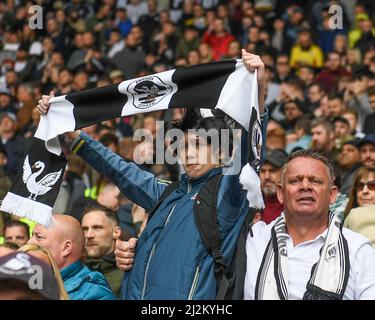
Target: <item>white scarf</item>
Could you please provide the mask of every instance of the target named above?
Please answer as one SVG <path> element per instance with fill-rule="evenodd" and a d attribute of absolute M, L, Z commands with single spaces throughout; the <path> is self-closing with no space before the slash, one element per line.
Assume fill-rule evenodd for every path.
<path fill-rule="evenodd" d="M 342 233 L 342 226 L 338 217 L 330 212 L 329 217 L 329 227 L 325 242 L 320 252 L 320 257 L 316 264 L 312 267 L 311 277 L 307 284 L 305 293 L 303 297 L 304 300 L 342 300 L 348 280 L 350 267 L 348 246 L 347 242 Z M 258 274 L 256 283 L 255 296 L 255 300 L 288 300 L 288 257 L 286 241 L 288 237 L 286 230 L 285 217 L 285 211 L 276 220 L 271 232 L 271 238 L 266 248 Z"/>

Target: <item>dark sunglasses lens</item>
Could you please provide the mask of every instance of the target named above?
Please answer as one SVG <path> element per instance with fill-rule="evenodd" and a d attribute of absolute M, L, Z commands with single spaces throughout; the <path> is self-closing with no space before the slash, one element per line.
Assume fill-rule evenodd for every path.
<path fill-rule="evenodd" d="M 367 188 L 372 191 L 375 191 L 375 180 L 373 181 L 368 181 L 367 183 L 359 182 L 357 185 L 357 190 L 363 190 L 364 186 L 367 185 Z"/>
<path fill-rule="evenodd" d="M 375 181 L 369 181 L 367 184 L 368 189 L 372 191 L 375 191 Z"/>

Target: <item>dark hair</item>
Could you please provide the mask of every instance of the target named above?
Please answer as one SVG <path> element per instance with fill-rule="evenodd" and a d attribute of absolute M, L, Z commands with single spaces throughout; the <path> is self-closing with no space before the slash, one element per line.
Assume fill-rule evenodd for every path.
<path fill-rule="evenodd" d="M 340 93 L 332 93 L 334 94 L 330 94 L 328 97 L 328 100 L 337 100 L 335 99 L 342 101 L 343 101 L 343 95 Z"/>
<path fill-rule="evenodd" d="M 1 245 L 0 246 L 1 247 L 10 248 L 8 249 L 17 250 L 21 247 L 17 244 L 12 242 L 6 242 Z"/>
<path fill-rule="evenodd" d="M 333 121 L 334 125 L 336 122 L 340 122 L 345 124 L 350 127 L 350 125 L 349 121 L 345 118 L 341 116 L 338 116 L 334 118 Z"/>
<path fill-rule="evenodd" d="M 84 216 L 89 213 L 93 211 L 100 211 L 104 212 L 108 219 L 112 220 L 115 224 L 117 226 L 119 226 L 119 220 L 116 212 L 102 205 L 98 204 L 93 204 L 95 205 L 90 205 L 85 208 L 83 212 L 81 221 L 82 221 Z"/>
<path fill-rule="evenodd" d="M 59 74 L 63 73 L 62 72 L 66 71 L 72 75 L 73 77 L 73 71 L 70 69 L 66 67 L 64 67 L 59 70 Z"/>
<path fill-rule="evenodd" d="M 28 239 L 29 237 L 30 239 L 30 230 L 29 225 L 21 221 L 17 220 L 8 220 L 6 223 L 5 221 L 3 233 L 4 235 L 7 228 L 16 227 L 22 227 L 26 230 L 25 231 Z"/>
<path fill-rule="evenodd" d="M 372 86 L 367 89 L 367 94 L 370 98 L 370 96 L 375 96 L 375 86 Z"/>
<path fill-rule="evenodd" d="M 308 85 L 309 90 L 310 88 L 316 86 L 318 87 L 320 92 L 324 92 L 325 91 L 324 88 L 321 83 L 317 82 L 313 82 Z"/>
<path fill-rule="evenodd" d="M 325 156 L 318 152 L 311 149 L 306 149 L 308 150 L 299 150 L 289 155 L 285 163 L 282 168 L 282 174 L 281 181 L 283 181 L 286 169 L 288 164 L 293 160 L 297 158 L 308 158 L 317 160 L 322 162 L 326 167 L 327 168 L 330 179 L 331 184 L 333 184 L 335 179 L 334 169 L 333 166 L 326 156 Z"/>
<path fill-rule="evenodd" d="M 36 290 L 30 288 L 30 286 L 26 283 L 18 279 L 14 277 L 1 279 L 0 282 L 0 293 L 7 293 L 11 291 L 15 291 L 19 293 L 21 299 L 26 300 L 48 300 L 47 298 Z"/>
<path fill-rule="evenodd" d="M 290 60 L 289 54 L 285 52 L 281 52 L 279 53 L 278 53 L 276 57 L 276 62 L 277 60 L 278 59 L 282 57 L 287 57 L 288 61 Z"/>
<path fill-rule="evenodd" d="M 99 140 L 102 144 L 108 147 L 109 145 L 113 144 L 117 147 L 119 143 L 119 139 L 118 138 L 115 134 L 109 132 L 105 134 L 99 139 Z"/>
<path fill-rule="evenodd" d="M 198 110 L 187 109 L 184 117 L 182 121 L 176 120 L 169 124 L 168 129 L 177 129 L 181 130 L 186 133 L 187 133 L 189 129 L 198 130 L 202 129 L 206 132 L 212 129 L 214 129 L 220 132 L 225 129 L 229 131 L 229 137 L 219 134 L 219 140 L 220 152 L 221 150 L 221 146 L 225 143 L 229 143 L 229 157 L 231 156 L 233 148 L 233 133 L 228 123 L 234 120 L 225 117 L 224 113 L 220 110 L 214 110 L 215 113 L 213 117 L 208 117 L 204 118 L 200 115 Z M 207 143 L 211 145 L 211 138 L 209 135 L 207 138 Z M 229 141 L 226 139 L 229 138 Z"/>

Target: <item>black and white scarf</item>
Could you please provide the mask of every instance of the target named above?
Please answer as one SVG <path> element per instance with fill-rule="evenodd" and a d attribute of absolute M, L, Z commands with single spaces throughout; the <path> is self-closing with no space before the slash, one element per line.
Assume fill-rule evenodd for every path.
<path fill-rule="evenodd" d="M 329 215 L 329 226 L 325 242 L 320 251 L 320 257 L 316 264 L 312 267 L 311 276 L 307 284 L 305 293 L 303 297 L 304 300 L 342 300 L 348 282 L 350 266 L 348 246 L 347 242 L 342 233 L 342 226 L 339 218 L 331 212 Z M 255 300 L 288 300 L 288 257 L 286 239 L 288 238 L 285 221 L 285 213 L 283 212 L 277 219 L 271 231 L 271 238 L 266 248 L 258 274 L 255 291 Z"/>
<path fill-rule="evenodd" d="M 248 191 L 249 206 L 263 208 L 259 177 L 260 152 L 262 142 L 258 101 L 257 75 L 248 71 L 241 60 L 229 60 L 166 71 L 135 79 L 124 81 L 119 84 L 72 93 L 51 99 L 51 105 L 47 115 L 42 116 L 37 130 L 25 154 L 23 164 L 18 173 L 17 183 L 6 196 L 2 202 L 0 210 L 31 219 L 49 227 L 52 222 L 52 208 L 58 194 L 66 163 L 59 140 L 58 135 L 110 119 L 141 113 L 174 108 L 197 108 L 220 109 L 236 121 L 251 134 L 251 144 L 249 148 L 249 164 L 243 169 L 241 178 L 244 186 Z"/>

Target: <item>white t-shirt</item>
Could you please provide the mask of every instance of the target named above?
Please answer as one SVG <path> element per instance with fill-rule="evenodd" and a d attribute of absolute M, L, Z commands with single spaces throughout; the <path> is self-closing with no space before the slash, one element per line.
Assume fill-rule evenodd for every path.
<path fill-rule="evenodd" d="M 349 250 L 350 268 L 350 272 L 347 286 L 343 300 L 375 299 L 375 250 L 367 238 L 346 228 L 343 228 L 343 234 L 347 241 Z M 324 243 L 328 228 L 327 230 L 312 240 L 294 246 L 290 237 L 286 240 L 288 253 L 288 291 L 290 300 L 301 300 L 306 290 L 306 286 L 310 278 L 312 266 L 318 261 L 320 250 Z M 263 256 L 267 245 L 271 237 L 271 232 L 274 222 L 268 225 L 261 221 L 253 225 L 252 230 L 253 238 L 249 232 L 246 243 L 247 265 L 244 288 L 244 300 L 254 300 L 256 281 Z"/>

